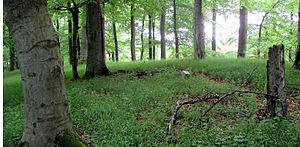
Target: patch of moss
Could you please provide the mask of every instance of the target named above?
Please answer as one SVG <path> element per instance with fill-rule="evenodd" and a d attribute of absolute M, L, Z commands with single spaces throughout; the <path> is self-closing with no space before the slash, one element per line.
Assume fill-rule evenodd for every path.
<path fill-rule="evenodd" d="M 56 138 L 55 142 L 58 146 L 65 147 L 85 147 L 85 145 L 81 142 L 83 141 L 77 133 L 72 128 L 68 128 L 70 129 L 67 129 L 61 132 Z"/>

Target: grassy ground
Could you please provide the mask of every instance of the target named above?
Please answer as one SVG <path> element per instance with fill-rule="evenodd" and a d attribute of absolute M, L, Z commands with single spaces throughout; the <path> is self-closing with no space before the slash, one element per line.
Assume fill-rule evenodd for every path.
<path fill-rule="evenodd" d="M 192 96 L 201 95 L 207 91 L 212 91 L 216 93 L 227 93 L 244 80 L 247 75 L 246 70 L 250 71 L 256 65 L 257 69 L 250 81 L 252 88 L 261 90 L 265 89 L 266 77 L 266 61 L 250 59 L 217 59 L 209 58 L 201 61 L 189 60 L 169 60 L 165 61 L 108 63 L 108 67 L 115 75 L 97 78 L 90 80 L 82 80 L 72 81 L 71 67 L 65 67 L 66 84 L 71 113 L 74 125 L 93 146 L 166 146 L 170 145 L 183 146 L 193 146 L 197 145 L 204 146 L 220 145 L 237 146 L 245 145 L 262 146 L 300 146 L 300 137 L 299 110 L 300 72 L 291 68 L 291 64 L 286 63 L 286 82 L 291 114 L 297 120 L 292 122 L 273 120 L 271 124 L 269 120 L 258 121 L 259 111 L 264 108 L 266 101 L 260 97 L 248 94 L 236 94 L 227 101 L 217 106 L 206 116 L 205 121 L 200 124 L 198 120 L 203 111 L 207 109 L 213 101 L 184 107 L 178 112 L 178 119 L 174 128 L 174 137 L 170 138 L 166 137 L 169 119 L 177 100 L 188 99 Z M 21 139 L 24 121 L 23 99 L 20 74 L 16 71 L 4 73 L 4 146 L 11 146 L 17 140 Z M 195 76 L 185 78 L 181 76 L 180 69 L 191 71 Z M 85 68 L 83 64 L 79 68 L 80 76 L 84 75 Z M 140 73 L 147 73 L 147 76 L 135 76 Z"/>

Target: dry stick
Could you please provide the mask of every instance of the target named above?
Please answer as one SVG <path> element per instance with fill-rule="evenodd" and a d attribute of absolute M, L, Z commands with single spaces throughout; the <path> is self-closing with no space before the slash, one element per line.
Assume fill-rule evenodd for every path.
<path fill-rule="evenodd" d="M 246 86 L 246 85 L 248 81 L 249 80 L 256 69 L 256 66 L 249 75 L 248 73 L 248 76 L 246 80 L 244 81 L 242 85 L 241 85 L 233 91 L 229 93 L 224 94 L 223 96 L 219 98 L 215 103 L 214 101 L 214 104 L 209 108 L 200 116 L 199 120 L 201 121 L 204 116 L 213 108 L 220 102 L 224 100 L 225 98 L 234 94 L 239 91 L 240 91 L 241 88 Z"/>

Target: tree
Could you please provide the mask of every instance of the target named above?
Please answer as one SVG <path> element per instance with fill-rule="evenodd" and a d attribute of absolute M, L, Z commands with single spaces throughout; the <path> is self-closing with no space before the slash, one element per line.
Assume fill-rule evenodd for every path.
<path fill-rule="evenodd" d="M 135 61 L 136 60 L 135 51 L 135 24 L 134 9 L 134 2 L 132 2 L 131 5 L 131 57 L 132 61 Z"/>
<path fill-rule="evenodd" d="M 161 21 L 160 27 L 161 39 L 161 59 L 166 59 L 166 49 L 165 45 L 166 47 L 165 42 L 165 13 L 166 13 L 164 8 L 162 8 Z"/>
<path fill-rule="evenodd" d="M 178 47 L 179 49 L 178 38 L 177 29 L 176 14 L 176 0 L 173 1 L 174 14 L 173 12 L 174 22 L 174 30 L 175 40 L 175 44 L 176 58 L 179 58 L 179 51 Z"/>
<path fill-rule="evenodd" d="M 214 5 L 212 10 L 213 14 L 212 19 L 212 50 L 215 51 L 216 51 L 216 12 L 217 6 L 216 1 L 214 1 Z"/>
<path fill-rule="evenodd" d="M 105 63 L 104 53 L 103 29 L 104 29 L 101 21 L 103 21 L 101 12 L 102 13 L 101 9 L 100 2 L 92 1 L 87 4 L 87 16 L 86 20 L 87 26 L 88 48 L 87 66 L 85 75 L 87 78 L 91 78 L 97 75 L 100 76 L 104 75 L 108 75 L 110 72 L 106 66 Z"/>
<path fill-rule="evenodd" d="M 22 142 L 21 146 L 66 146 L 60 143 L 67 138 L 71 139 L 73 135 L 69 135 L 72 133 L 72 121 L 70 115 L 64 82 L 63 70 L 56 33 L 52 24 L 47 7 L 47 1 L 33 0 L 4 0 L 4 6 L 5 20 L 15 44 L 16 50 L 18 52 L 20 65 L 23 88 L 25 115 L 25 125 L 23 135 L 21 141 Z M 82 144 L 78 141 L 73 141 L 78 143 L 77 145 L 73 144 L 74 147 Z"/>
<path fill-rule="evenodd" d="M 153 60 L 155 60 L 155 16 L 153 20 L 153 26 L 152 24 L 153 30 Z"/>
<path fill-rule="evenodd" d="M 152 34 L 151 36 L 152 33 L 151 28 L 152 30 L 151 26 L 152 22 L 151 20 L 151 16 L 149 13 L 148 17 L 149 15 L 149 60 L 152 60 L 152 44 L 151 39 L 152 41 Z"/>
<path fill-rule="evenodd" d="M 194 3 L 194 38 L 194 58 L 196 59 L 201 58 L 199 59 L 203 59 L 205 55 L 205 42 L 204 25 L 203 21 L 204 21 L 202 9 L 202 0 L 195 0 Z"/>
<path fill-rule="evenodd" d="M 81 42 L 80 57 L 80 63 L 82 63 L 86 62 L 87 58 L 87 36 L 86 31 L 87 27 L 86 29 L 86 25 L 85 23 L 82 27 L 82 33 Z"/>
<path fill-rule="evenodd" d="M 15 67 L 15 49 L 16 48 L 12 47 L 10 49 L 9 55 L 10 53 L 10 66 L 9 71 L 14 71 Z"/>
<path fill-rule="evenodd" d="M 113 32 L 114 36 L 115 48 L 115 58 L 117 62 L 119 61 L 118 50 L 118 43 L 116 29 L 116 25 L 114 20 L 113 22 Z"/>
<path fill-rule="evenodd" d="M 142 20 L 142 24 L 141 37 L 141 41 L 142 47 L 140 59 L 142 61 L 143 60 L 144 48 L 144 28 L 145 16 L 144 14 Z"/>
<path fill-rule="evenodd" d="M 295 68 L 300 70 L 300 0 L 299 2 L 298 17 L 298 28 L 297 41 L 298 45 L 297 46 L 295 59 L 294 64 L 293 64 Z"/>
<path fill-rule="evenodd" d="M 237 57 L 245 58 L 246 54 L 247 46 L 247 35 L 248 19 L 248 10 L 241 1 L 240 18 L 240 26 L 239 30 L 238 47 L 238 52 Z"/>

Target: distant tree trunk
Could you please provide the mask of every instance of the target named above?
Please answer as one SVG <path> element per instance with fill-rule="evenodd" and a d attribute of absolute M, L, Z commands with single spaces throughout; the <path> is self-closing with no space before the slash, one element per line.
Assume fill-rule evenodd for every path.
<path fill-rule="evenodd" d="M 72 43 L 73 45 L 72 40 L 72 23 L 71 19 L 68 18 L 68 32 L 69 46 L 69 63 L 72 64 L 71 60 L 72 52 L 73 48 L 72 50 Z M 69 8 L 70 7 L 70 3 L 68 3 Z"/>
<path fill-rule="evenodd" d="M 298 28 L 297 41 L 298 45 L 297 46 L 295 59 L 294 64 L 293 64 L 295 68 L 300 70 L 300 0 L 299 2 L 298 17 Z"/>
<path fill-rule="evenodd" d="M 15 65 L 15 49 L 16 48 L 12 47 L 10 49 L 10 66 L 9 71 L 14 71 Z"/>
<path fill-rule="evenodd" d="M 160 28 L 161 38 L 161 59 L 166 59 L 166 55 L 165 40 L 165 9 L 162 9 L 161 20 Z"/>
<path fill-rule="evenodd" d="M 65 144 L 59 144 L 55 141 L 61 141 L 61 139 L 66 138 L 71 139 L 73 134 L 70 136 L 64 137 L 70 133 L 72 125 L 64 81 L 63 69 L 58 45 L 56 33 L 51 21 L 47 6 L 47 1 L 35 0 L 4 0 L 4 10 L 6 23 L 9 29 L 15 44 L 16 50 L 18 53 L 20 64 L 24 98 L 25 118 L 25 124 L 23 134 L 21 141 L 21 146 L 30 146 L 34 147 L 41 146 L 65 146 Z"/>
<path fill-rule="evenodd" d="M 267 94 L 274 96 L 278 96 L 278 98 L 268 96 L 267 99 L 267 114 L 271 117 L 275 117 L 276 115 L 276 108 L 278 104 L 280 104 L 282 108 L 281 112 L 283 116 L 287 116 L 288 115 L 286 97 L 284 93 L 285 85 L 285 73 L 284 52 L 284 46 L 282 45 L 275 46 L 277 45 L 275 45 L 271 48 L 269 48 L 269 54 L 268 52 L 269 58 L 267 64 Z"/>
<path fill-rule="evenodd" d="M 213 20 L 212 25 L 212 50 L 215 51 L 216 51 L 216 9 L 217 5 L 215 4 L 214 5 L 214 6 L 212 10 L 213 11 L 213 15 L 212 20 Z M 216 3 L 216 1 L 214 1 L 215 3 Z"/>
<path fill-rule="evenodd" d="M 262 20 L 259 26 L 259 38 L 258 36 L 259 45 L 262 43 L 261 42 L 261 36 L 263 24 L 266 17 L 269 13 L 268 11 L 267 13 L 264 14 L 266 15 L 264 15 Z M 257 54 L 258 54 L 259 57 L 260 55 L 260 46 L 258 48 Z"/>
<path fill-rule="evenodd" d="M 142 61 L 143 60 L 144 48 L 144 41 L 143 36 L 144 38 L 143 34 L 144 36 L 143 32 L 144 34 L 144 27 L 145 15 L 143 15 L 142 26 L 141 35 L 141 39 L 142 47 L 140 59 Z"/>
<path fill-rule="evenodd" d="M 100 11 L 100 15 L 101 21 L 100 20 L 101 24 L 101 30 L 102 40 L 101 38 L 102 42 L 101 44 L 102 46 L 102 54 L 104 61 L 105 68 L 102 69 L 107 70 L 105 69 L 109 70 L 106 68 L 105 61 L 106 56 L 105 51 L 106 51 L 105 40 L 105 18 L 104 11 L 105 3 L 102 3 L 102 7 L 101 9 L 101 4 L 98 5 L 100 5 L 99 7 Z M 97 0 L 99 4 L 101 1 L 101 0 Z M 103 72 L 105 73 L 104 75 L 108 74 L 106 72 L 108 71 Z"/>
<path fill-rule="evenodd" d="M 291 25 L 291 29 L 290 34 L 292 37 L 293 33 L 293 28 L 292 30 L 294 22 L 293 21 L 293 14 L 291 11 L 290 16 L 292 22 Z M 292 60 L 292 52 L 291 54 L 292 47 L 288 49 L 288 58 L 291 63 Z"/>
<path fill-rule="evenodd" d="M 173 13 L 174 21 L 174 29 L 175 41 L 175 45 L 176 57 L 178 60 L 179 56 L 179 51 L 178 47 L 179 49 L 178 38 L 177 29 L 176 14 L 176 0 L 173 1 L 174 15 Z"/>
<path fill-rule="evenodd" d="M 16 69 L 20 69 L 19 64 L 18 57 L 19 56 L 15 55 L 15 59 L 16 63 L 15 61 L 16 67 Z M 62 63 L 63 63 L 63 62 L 62 61 Z"/>
<path fill-rule="evenodd" d="M 87 47 L 88 49 L 87 45 L 88 47 L 87 40 L 87 36 L 86 31 L 87 27 L 85 23 L 82 27 L 82 32 L 81 43 L 80 58 L 80 63 L 82 63 L 86 62 L 87 58 Z"/>
<path fill-rule="evenodd" d="M 77 49 L 78 57 L 80 60 L 81 52 L 80 39 L 78 37 L 77 39 L 77 47 L 78 51 Z M 78 26 L 78 28 L 79 28 L 79 27 Z M 78 59 L 77 60 L 78 62 Z"/>
<path fill-rule="evenodd" d="M 72 68 L 73 74 L 73 78 L 76 79 L 80 78 L 78 74 L 77 68 L 78 62 L 77 58 L 78 42 L 77 36 L 78 32 L 79 15 L 79 11 L 78 9 L 74 9 L 74 11 L 72 11 L 73 23 L 72 44 L 72 50 L 70 59 L 71 59 Z"/>
<path fill-rule="evenodd" d="M 135 51 L 135 24 L 134 11 L 134 7 L 132 3 L 131 5 L 131 57 L 132 61 L 135 61 L 136 60 Z"/>
<path fill-rule="evenodd" d="M 115 54 L 116 53 L 112 52 L 112 61 L 115 62 Z"/>
<path fill-rule="evenodd" d="M 237 57 L 244 58 L 245 58 L 246 54 L 247 46 L 247 35 L 248 19 L 248 11 L 246 7 L 242 6 L 242 8 L 240 10 L 240 25 L 239 32 L 238 49 L 238 53 Z"/>
<path fill-rule="evenodd" d="M 155 21 L 153 18 L 153 60 L 155 60 Z"/>
<path fill-rule="evenodd" d="M 203 59 L 205 55 L 205 38 L 204 29 L 204 25 L 203 21 L 204 21 L 202 9 L 202 0 L 195 0 L 194 5 L 194 26 L 193 24 L 194 30 L 194 58 L 197 59 Z"/>
<path fill-rule="evenodd" d="M 57 24 L 56 25 L 57 29 L 56 27 L 57 31 L 58 33 L 59 31 L 60 26 L 58 25 L 60 25 L 59 20 L 60 19 L 57 19 Z M 61 50 L 60 45 L 60 40 L 58 35 L 57 37 L 58 45 Z"/>
<path fill-rule="evenodd" d="M 88 47 L 88 54 L 87 61 L 86 74 L 85 74 L 87 78 L 91 78 L 97 75 L 100 76 L 109 74 L 109 71 L 105 64 L 105 59 L 103 54 L 104 46 L 102 31 L 103 31 L 102 27 L 102 22 L 100 22 L 104 19 L 98 19 L 101 18 L 101 9 L 100 5 L 94 2 L 89 2 L 87 5 L 87 19 L 86 17 L 87 27 Z"/>
<path fill-rule="evenodd" d="M 151 42 L 152 36 L 151 33 L 152 35 L 151 29 L 152 31 L 151 23 L 152 25 L 151 16 L 150 14 L 149 16 L 149 60 L 152 60 L 152 43 Z"/>
<path fill-rule="evenodd" d="M 115 58 L 117 62 L 119 61 L 118 52 L 118 43 L 116 29 L 115 21 L 113 21 L 113 31 L 114 35 L 115 49 Z"/>

